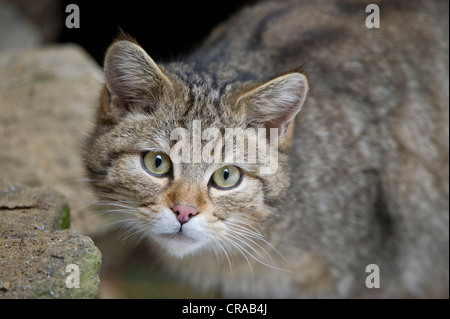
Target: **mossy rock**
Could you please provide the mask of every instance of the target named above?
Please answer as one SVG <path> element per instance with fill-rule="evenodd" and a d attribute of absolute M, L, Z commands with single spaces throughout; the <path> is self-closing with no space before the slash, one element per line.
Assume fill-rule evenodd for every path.
<path fill-rule="evenodd" d="M 2 184 L 0 188 L 0 298 L 95 298 L 98 294 L 101 254 L 89 237 L 79 234 L 72 230 L 68 229 L 70 218 L 69 209 L 64 197 L 58 193 L 46 188 L 33 188 Z M 75 279 L 79 283 L 78 287 L 74 286 Z"/>

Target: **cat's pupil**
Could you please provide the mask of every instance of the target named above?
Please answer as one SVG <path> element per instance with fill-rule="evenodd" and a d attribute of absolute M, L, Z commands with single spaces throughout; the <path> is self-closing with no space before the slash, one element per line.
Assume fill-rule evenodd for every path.
<path fill-rule="evenodd" d="M 226 169 L 225 168 L 223 176 L 225 181 L 226 180 L 227 180 L 229 176 L 229 171 L 230 170 Z"/>
<path fill-rule="evenodd" d="M 161 164 L 162 162 L 162 158 L 161 155 L 157 155 L 155 161 L 155 165 L 157 169 Z"/>

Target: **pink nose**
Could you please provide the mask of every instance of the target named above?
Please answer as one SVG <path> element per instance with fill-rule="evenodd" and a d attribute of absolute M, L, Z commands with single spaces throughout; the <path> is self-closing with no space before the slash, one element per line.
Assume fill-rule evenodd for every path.
<path fill-rule="evenodd" d="M 173 207 L 173 210 L 177 216 L 177 220 L 182 224 L 188 222 L 190 218 L 197 214 L 196 208 L 190 206 L 179 204 L 178 204 Z"/>

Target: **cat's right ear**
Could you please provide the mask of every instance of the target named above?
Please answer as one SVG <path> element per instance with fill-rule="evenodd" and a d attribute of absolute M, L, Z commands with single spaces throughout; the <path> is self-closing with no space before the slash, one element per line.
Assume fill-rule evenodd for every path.
<path fill-rule="evenodd" d="M 299 111 L 300 111 L 305 100 L 309 87 L 307 78 L 303 73 L 296 71 L 280 76 L 267 82 L 261 84 L 246 92 L 239 97 L 237 104 L 243 105 L 242 109 L 250 119 L 255 120 L 260 124 L 264 125 L 268 133 L 272 127 L 279 130 L 278 136 L 283 140 L 290 125 Z"/>
<path fill-rule="evenodd" d="M 164 88 L 171 85 L 171 81 L 143 49 L 136 43 L 126 40 L 120 40 L 113 43 L 108 49 L 105 55 L 104 66 L 105 82 L 108 93 L 108 111 L 114 118 L 123 117 L 133 107 L 139 107 L 143 105 L 147 108 L 157 104 L 158 98 Z"/>

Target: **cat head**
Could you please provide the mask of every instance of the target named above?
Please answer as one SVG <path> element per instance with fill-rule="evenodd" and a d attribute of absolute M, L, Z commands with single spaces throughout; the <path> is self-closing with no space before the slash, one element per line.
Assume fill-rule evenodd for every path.
<path fill-rule="evenodd" d="M 287 161 L 294 118 L 301 108 L 308 89 L 307 79 L 302 73 L 294 71 L 264 82 L 247 82 L 231 81 L 218 69 L 214 75 L 197 65 L 186 63 L 156 64 L 135 41 L 124 39 L 113 42 L 107 51 L 104 64 L 105 82 L 97 115 L 96 127 L 87 144 L 85 152 L 85 163 L 98 195 L 111 204 L 112 210 L 122 212 L 129 224 L 146 236 L 159 243 L 169 254 L 180 257 L 205 248 L 234 250 L 230 240 L 241 234 L 258 234 L 271 214 L 271 204 L 281 198 L 289 184 Z"/>

